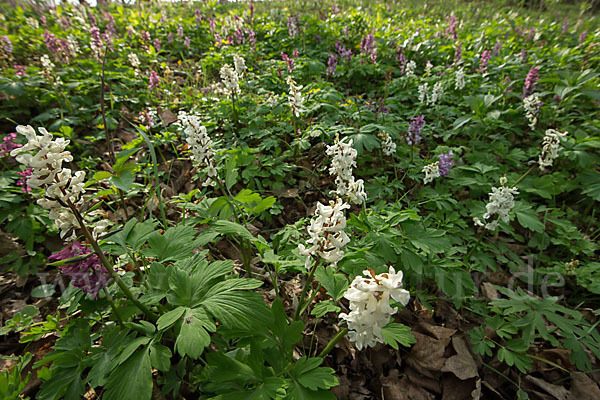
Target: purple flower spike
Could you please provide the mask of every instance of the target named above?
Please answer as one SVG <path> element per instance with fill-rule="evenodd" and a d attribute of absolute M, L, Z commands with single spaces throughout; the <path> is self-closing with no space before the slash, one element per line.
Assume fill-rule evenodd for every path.
<path fill-rule="evenodd" d="M 453 156 L 453 152 L 451 150 L 447 153 L 443 153 L 439 155 L 438 171 L 440 176 L 445 176 L 449 173 L 451 168 L 454 164 L 454 161 L 452 160 Z"/>
<path fill-rule="evenodd" d="M 424 115 L 420 115 L 420 116 L 412 118 L 410 124 L 408 131 L 408 134 L 406 138 L 408 144 L 412 146 L 412 145 L 416 145 L 420 142 L 422 138 L 420 134 L 425 123 Z"/>
<path fill-rule="evenodd" d="M 50 256 L 49 259 L 58 261 L 84 255 L 91 255 L 84 259 L 59 267 L 64 274 L 71 279 L 71 284 L 80 289 L 85 293 L 90 295 L 93 298 L 97 298 L 99 292 L 107 283 L 109 279 L 109 273 L 102 265 L 97 255 L 83 245 L 76 241 L 71 243 L 61 251 Z"/>
<path fill-rule="evenodd" d="M 536 67 L 532 67 L 529 71 L 524 84 L 523 89 L 523 97 L 527 97 L 533 93 L 535 89 L 535 85 L 539 78 L 539 71 Z"/>

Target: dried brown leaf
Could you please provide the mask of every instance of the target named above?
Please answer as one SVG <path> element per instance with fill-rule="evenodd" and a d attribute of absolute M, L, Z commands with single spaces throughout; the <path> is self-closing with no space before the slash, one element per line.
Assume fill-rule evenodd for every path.
<path fill-rule="evenodd" d="M 584 373 L 580 372 L 572 372 L 571 375 L 571 389 L 570 396 L 567 398 L 570 400 L 596 400 L 600 399 L 600 390 L 598 386 L 589 376 Z"/>
<path fill-rule="evenodd" d="M 545 380 L 531 376 L 532 375 L 526 375 L 525 380 L 530 382 L 542 389 L 546 392 L 552 395 L 555 399 L 560 400 L 566 400 L 569 395 L 569 391 L 563 386 L 555 385 L 545 381 Z"/>
<path fill-rule="evenodd" d="M 452 339 L 453 346 L 457 354 L 447 359 L 442 369 L 443 372 L 450 372 L 460 379 L 463 380 L 476 377 L 479 375 L 477 365 L 466 345 L 465 340 L 458 336 L 454 336 Z"/>

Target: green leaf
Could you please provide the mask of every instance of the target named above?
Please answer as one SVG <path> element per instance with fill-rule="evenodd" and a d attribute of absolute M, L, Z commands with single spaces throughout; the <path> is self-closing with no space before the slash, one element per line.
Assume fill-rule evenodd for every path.
<path fill-rule="evenodd" d="M 317 316 L 315 317 L 319 318 L 326 314 L 330 312 L 336 312 L 334 313 L 340 312 L 341 308 L 335 305 L 335 303 L 331 300 L 327 300 L 316 304 L 313 309 L 312 308 L 311 314 Z"/>
<path fill-rule="evenodd" d="M 515 214 L 519 222 L 523 227 L 539 233 L 544 232 L 545 228 L 544 224 L 540 221 L 536 213 L 530 208 L 521 209 L 515 210 Z"/>
<path fill-rule="evenodd" d="M 163 262 L 181 260 L 188 257 L 196 247 L 195 236 L 196 234 L 192 226 L 178 225 L 167 229 L 163 235 L 157 232 L 153 232 L 148 239 L 149 249 L 143 249 L 143 254 L 149 257 L 155 257 Z"/>
<path fill-rule="evenodd" d="M 260 202 L 262 199 L 260 195 L 261 194 L 256 193 L 249 189 L 242 189 L 234 198 L 234 200 L 239 201 L 237 202 L 248 204 Z"/>
<path fill-rule="evenodd" d="M 230 190 L 237 181 L 239 174 L 237 168 L 236 169 L 237 163 L 237 155 L 232 154 L 227 158 L 226 165 L 226 169 L 225 182 L 227 190 Z"/>
<path fill-rule="evenodd" d="M 204 309 L 227 327 L 234 328 L 248 329 L 250 327 L 267 325 L 270 319 L 270 312 L 261 295 L 255 292 L 246 292 L 241 290 L 254 289 L 262 285 L 262 282 L 254 279 L 230 279 L 216 284 L 204 295 L 199 303 Z"/>
<path fill-rule="evenodd" d="M 470 121 L 473 117 L 470 115 L 463 115 L 454 121 L 453 125 L 453 129 L 458 129 Z"/>
<path fill-rule="evenodd" d="M 364 152 L 365 150 L 369 152 L 376 148 L 379 148 L 380 145 L 378 140 L 375 135 L 364 133 L 357 133 L 349 136 L 353 141 L 353 147 L 360 153 Z"/>
<path fill-rule="evenodd" d="M 169 302 L 174 305 L 180 305 L 191 306 L 192 300 L 192 282 L 189 274 L 177 267 L 173 267 L 170 271 L 169 280 L 169 286 L 171 291 L 168 295 Z"/>
<path fill-rule="evenodd" d="M 135 180 L 135 175 L 133 171 L 129 170 L 124 170 L 117 175 L 113 175 L 110 179 L 111 184 L 122 191 L 126 192 L 130 190 Z"/>
<path fill-rule="evenodd" d="M 210 336 L 205 328 L 206 322 L 200 319 L 194 311 L 188 308 L 182 322 L 180 331 L 175 344 L 175 348 L 180 355 L 183 356 L 187 355 L 194 359 L 196 359 L 200 357 L 205 347 L 210 346 Z"/>
<path fill-rule="evenodd" d="M 581 183 L 582 187 L 582 193 L 585 194 L 595 200 L 600 202 L 600 173 L 593 171 L 585 171 L 581 173 L 578 179 Z"/>
<path fill-rule="evenodd" d="M 109 400 L 129 400 L 133 399 L 142 400 L 151 399 L 153 386 L 151 366 L 149 354 L 147 347 L 136 352 L 117 368 L 111 374 L 107 382 L 106 391 L 102 399 Z"/>
<path fill-rule="evenodd" d="M 158 330 L 161 331 L 168 328 L 178 320 L 183 314 L 186 310 L 186 307 L 180 306 L 162 315 L 161 315 L 157 322 Z"/>
<path fill-rule="evenodd" d="M 288 372 L 292 378 L 303 386 L 311 390 L 324 389 L 328 389 L 339 384 L 338 380 L 334 375 L 335 371 L 331 368 L 327 367 L 319 367 L 324 359 L 318 357 L 314 358 L 309 358 L 303 357 L 296 361 L 294 367 Z"/>
<path fill-rule="evenodd" d="M 206 355 L 207 361 L 211 368 L 210 373 L 209 371 L 210 380 L 214 382 L 223 382 L 234 381 L 246 384 L 259 381 L 259 377 L 255 373 L 250 366 L 220 352 L 215 352 Z"/>
<path fill-rule="evenodd" d="M 397 351 L 399 347 L 398 344 L 409 348 L 412 344 L 416 343 L 416 339 L 411 333 L 410 327 L 407 326 L 400 323 L 390 323 L 383 328 L 382 327 L 381 333 L 384 337 L 385 343 L 389 345 Z"/>
<path fill-rule="evenodd" d="M 215 222 L 213 226 L 216 232 L 223 234 L 234 234 L 239 236 L 244 239 L 256 244 L 261 244 L 265 246 L 269 246 L 263 237 L 255 237 L 243 226 L 235 222 L 223 220 L 220 220 Z"/>
<path fill-rule="evenodd" d="M 153 367 L 163 372 L 168 372 L 171 367 L 171 360 L 172 354 L 171 350 L 167 347 L 156 342 L 153 342 L 150 347 L 150 359 L 152 367 Z"/>
<path fill-rule="evenodd" d="M 53 295 L 56 291 L 55 292 L 54 284 L 44 284 L 38 286 L 33 289 L 32 290 L 30 296 L 36 298 L 40 298 L 49 297 Z"/>
<path fill-rule="evenodd" d="M 334 394 L 327 390 L 321 390 L 315 391 L 308 389 L 304 387 L 296 381 L 292 381 L 288 390 L 286 400 L 335 400 L 336 398 Z"/>
<path fill-rule="evenodd" d="M 342 297 L 348 286 L 347 278 L 344 274 L 335 273 L 335 268 L 330 266 L 326 268 L 320 265 L 315 272 L 315 277 L 333 299 L 336 302 Z"/>
<path fill-rule="evenodd" d="M 273 323 L 271 326 L 273 333 L 279 338 L 281 345 L 291 353 L 291 348 L 302 339 L 302 332 L 304 329 L 304 324 L 300 321 L 295 321 L 289 322 L 285 313 L 281 300 L 278 297 L 273 303 L 271 309 L 273 319 Z"/>

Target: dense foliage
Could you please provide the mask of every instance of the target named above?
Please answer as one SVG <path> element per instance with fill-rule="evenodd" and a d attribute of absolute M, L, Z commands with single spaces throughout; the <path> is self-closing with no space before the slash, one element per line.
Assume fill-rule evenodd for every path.
<path fill-rule="evenodd" d="M 213 1 L 126 4 L 101 2 L 99 6 L 30 4 L 4 5 L 0 17 L 0 160 L 0 262 L 7 274 L 27 283 L 27 305 L 3 317 L 2 335 L 18 344 L 13 368 L 0 373 L 0 397 L 140 399 L 161 398 L 270 399 L 387 398 L 404 398 L 399 393 L 448 396 L 456 380 L 468 398 L 531 397 L 569 379 L 571 392 L 599 366 L 600 228 L 596 211 L 600 197 L 600 25 L 585 3 L 579 8 L 534 13 L 477 3 L 355 4 L 218 3 Z"/>

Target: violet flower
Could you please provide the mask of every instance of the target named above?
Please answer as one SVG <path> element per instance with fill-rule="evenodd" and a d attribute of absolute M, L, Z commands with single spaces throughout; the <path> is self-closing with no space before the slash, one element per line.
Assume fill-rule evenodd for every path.
<path fill-rule="evenodd" d="M 412 118 L 411 120 L 406 139 L 408 144 L 412 146 L 412 145 L 416 145 L 420 142 L 422 138 L 420 134 L 425 123 L 424 115 L 420 115 L 420 116 Z"/>
<path fill-rule="evenodd" d="M 339 55 L 341 59 L 346 59 L 347 61 L 351 61 L 352 57 L 352 51 L 351 49 L 347 49 L 342 45 L 340 41 L 335 42 L 335 48 Z"/>
<path fill-rule="evenodd" d="M 523 98 L 528 96 L 532 94 L 533 93 L 535 89 L 535 85 L 539 78 L 539 71 L 537 68 L 533 67 L 529 70 L 523 88 Z"/>
<path fill-rule="evenodd" d="M 55 35 L 46 29 L 43 34 L 42 36 L 47 49 L 50 53 L 57 53 L 58 51 L 58 43 L 57 43 Z"/>
<path fill-rule="evenodd" d="M 7 35 L 4 35 L 0 37 L 0 41 L 2 44 L 2 50 L 7 54 L 12 54 L 12 53 L 14 49 L 12 43 L 8 37 Z"/>
<path fill-rule="evenodd" d="M 362 38 L 361 43 L 361 53 L 370 57 L 372 63 L 376 63 L 377 50 L 373 34 L 370 33 Z"/>
<path fill-rule="evenodd" d="M 239 45 L 244 43 L 245 41 L 244 34 L 242 28 L 239 28 L 234 32 L 236 44 L 238 44 Z"/>
<path fill-rule="evenodd" d="M 457 40 L 458 36 L 457 35 L 456 28 L 458 24 L 458 22 L 455 16 L 451 15 L 450 17 L 447 17 L 448 22 L 449 20 L 449 25 L 445 32 L 447 37 L 448 36 L 452 36 L 453 40 Z"/>
<path fill-rule="evenodd" d="M 93 298 L 97 298 L 100 291 L 108 282 L 109 278 L 109 273 L 102 265 L 98 256 L 89 249 L 81 244 L 80 242 L 74 241 L 62 250 L 57 253 L 50 256 L 49 259 L 58 261 L 90 254 L 87 258 L 59 267 L 63 274 L 70 278 L 72 285 L 80 289 Z"/>
<path fill-rule="evenodd" d="M 335 73 L 337 65 L 337 55 L 335 54 L 329 54 L 328 59 L 326 73 L 329 77 Z"/>
<path fill-rule="evenodd" d="M 13 67 L 15 72 L 15 74 L 16 76 L 21 77 L 27 76 L 26 69 L 26 67 L 24 66 L 15 64 Z"/>
<path fill-rule="evenodd" d="M 439 155 L 438 170 L 440 176 L 444 176 L 448 174 L 449 173 L 451 168 L 454 164 L 453 157 L 453 153 L 451 149 L 448 153 L 443 153 Z"/>
<path fill-rule="evenodd" d="M 288 71 L 291 73 L 293 71 L 294 67 L 294 59 L 289 57 L 286 53 L 282 52 L 281 53 L 282 61 L 286 62 L 287 63 Z"/>
<path fill-rule="evenodd" d="M 254 31 L 250 28 L 249 27 L 246 31 L 246 32 L 248 36 L 248 41 L 252 48 L 254 48 L 256 43 L 256 35 Z"/>
<path fill-rule="evenodd" d="M 454 59 L 454 64 L 456 65 L 461 61 L 462 57 L 463 49 L 462 51 L 463 42 L 459 42 L 455 50 Z"/>
<path fill-rule="evenodd" d="M 0 157 L 4 157 L 8 156 L 11 151 L 22 146 L 21 144 L 15 142 L 18 133 L 14 132 L 3 137 L 2 142 L 0 142 Z"/>
<path fill-rule="evenodd" d="M 21 178 L 17 180 L 16 185 L 21 187 L 21 189 L 24 193 L 28 193 L 32 191 L 32 188 L 27 185 L 27 181 L 30 176 L 32 175 L 33 169 L 31 168 L 27 168 L 27 169 L 21 172 L 17 172 L 17 174 L 21 176 Z"/>
<path fill-rule="evenodd" d="M 491 55 L 491 51 L 489 50 L 484 50 L 481 55 L 480 57 L 479 72 L 482 73 L 486 72 L 489 62 Z"/>
<path fill-rule="evenodd" d="M 493 50 L 492 55 L 496 57 L 497 56 L 498 56 L 502 47 L 502 41 L 497 41 L 495 45 Z"/>
<path fill-rule="evenodd" d="M 158 87 L 160 82 L 160 78 L 158 74 L 153 70 L 151 70 L 149 74 L 149 84 L 148 88 L 151 89 L 159 88 Z"/>

